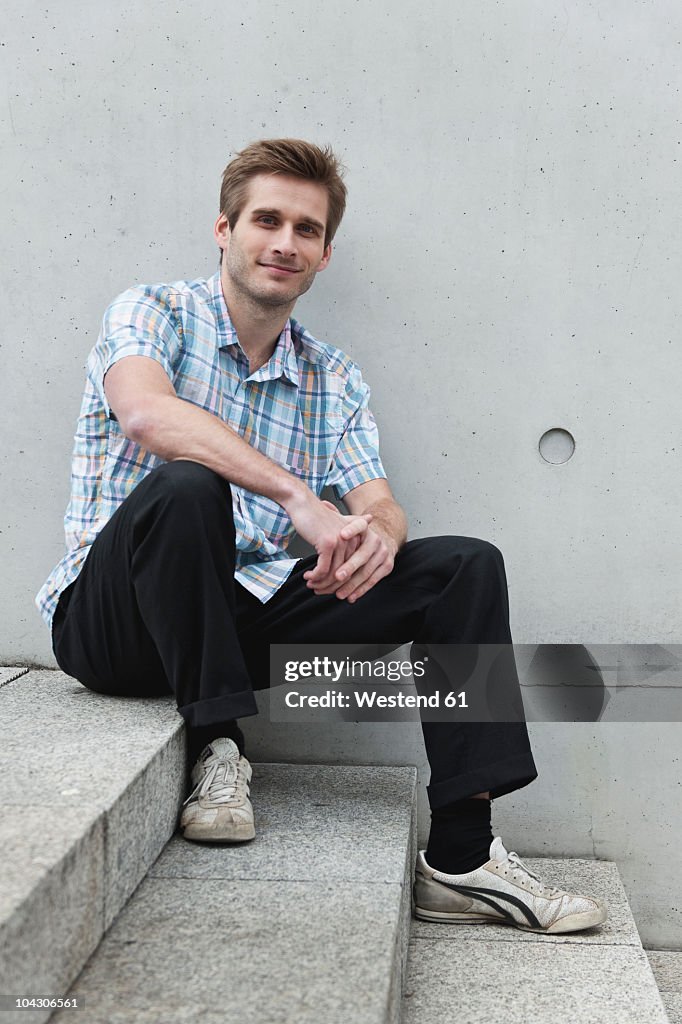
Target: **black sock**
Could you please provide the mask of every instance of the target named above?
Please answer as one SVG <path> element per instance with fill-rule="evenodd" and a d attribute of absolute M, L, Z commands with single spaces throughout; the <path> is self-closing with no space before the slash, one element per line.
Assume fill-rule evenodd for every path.
<path fill-rule="evenodd" d="M 489 850 L 493 839 L 491 825 L 491 800 L 483 798 L 466 798 L 432 811 L 432 824 L 425 858 L 430 867 L 451 874 L 463 874 L 479 867 L 489 860 Z"/>
<path fill-rule="evenodd" d="M 234 741 L 239 749 L 240 754 L 244 754 L 244 736 L 235 719 L 231 721 L 208 726 L 187 726 L 187 758 L 190 771 L 206 746 L 214 740 L 220 737 L 230 738 Z"/>

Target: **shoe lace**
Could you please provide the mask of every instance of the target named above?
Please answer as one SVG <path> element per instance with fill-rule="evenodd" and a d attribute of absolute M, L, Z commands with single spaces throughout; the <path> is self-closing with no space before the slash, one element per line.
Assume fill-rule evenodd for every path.
<path fill-rule="evenodd" d="M 207 768 L 206 773 L 187 799 L 186 803 L 195 798 L 207 797 L 211 802 L 227 804 L 233 802 L 238 802 L 246 796 L 246 787 L 247 783 L 243 760 L 237 761 L 232 758 L 213 761 Z"/>
<path fill-rule="evenodd" d="M 537 874 L 533 871 L 524 863 L 516 852 L 510 852 L 508 855 L 508 861 L 512 866 L 512 877 L 515 879 L 518 873 L 522 873 L 534 879 L 537 884 L 530 883 L 531 891 L 536 892 L 544 896 L 551 897 L 558 895 L 561 890 L 543 883 Z"/>

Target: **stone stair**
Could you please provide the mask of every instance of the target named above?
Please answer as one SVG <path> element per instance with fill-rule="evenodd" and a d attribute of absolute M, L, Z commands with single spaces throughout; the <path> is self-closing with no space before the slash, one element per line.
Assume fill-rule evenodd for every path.
<path fill-rule="evenodd" d="M 0 680 L 0 842 L 3 864 L 0 882 L 0 994 L 9 995 L 62 996 L 173 834 L 184 785 L 184 731 L 171 700 L 145 701 L 141 710 L 132 699 L 97 696 L 60 672 L 5 670 Z M 14 1016 L 25 1024 L 47 1020 L 47 1014 L 20 1010 Z M 0 1020 L 9 1019 L 9 1012 L 1 1011 Z"/>
<path fill-rule="evenodd" d="M 614 864 L 583 860 L 529 860 L 549 881 L 605 895 L 611 916 L 605 928 L 574 936 L 538 936 L 498 926 L 449 926 L 410 921 L 410 882 L 415 849 L 415 770 L 408 767 L 254 764 L 253 787 L 258 833 L 253 843 L 231 847 L 200 846 L 172 836 L 184 790 L 184 733 L 171 699 L 138 700 L 97 696 L 57 671 L 0 670 L 0 766 L 2 770 L 0 837 L 4 868 L 0 877 L 0 994 L 75 997 L 82 1009 L 50 1012 L 0 1010 L 0 1020 L 91 1024 L 167 1024 L 190 1022 L 257 1024 L 347 1024 L 403 1024 L 495 1023 L 662 1024 L 667 1018 Z M 659 960 L 657 969 L 672 972 L 671 962 Z"/>
<path fill-rule="evenodd" d="M 109 1024 L 195 1021 L 265 1024 L 271 1022 L 397 1022 L 409 932 L 411 843 L 415 772 L 408 768 L 271 765 L 254 765 L 253 789 L 257 795 L 258 836 L 253 843 L 235 847 L 198 846 L 177 838 L 171 841 L 99 947 L 71 991 L 89 1007 L 88 1024 Z M 52 1018 L 61 1024 L 70 1020 L 67 1010 Z"/>
<path fill-rule="evenodd" d="M 183 732 L 171 700 L 116 699 L 96 696 L 59 672 L 30 672 L 0 688 L 0 756 L 6 780 L 0 838 L 10 869 L 3 875 L 0 905 L 1 993 L 67 996 L 77 998 L 81 1011 L 59 1010 L 49 1019 L 87 1024 L 172 1024 L 176 1021 L 303 1022 L 385 1022 L 399 1019 L 410 922 L 410 876 L 414 854 L 416 772 L 413 768 L 254 764 L 259 835 L 253 843 L 232 847 L 202 846 L 171 838 L 184 787 Z M 47 1020 L 49 1014 L 21 1011 L 0 1014 L 26 1022 Z"/>
<path fill-rule="evenodd" d="M 479 1024 L 648 1024 L 667 1024 L 668 1019 L 646 954 L 643 949 L 615 863 L 578 859 L 522 858 L 545 881 L 573 891 L 602 895 L 609 909 L 609 919 L 602 927 L 571 935 L 540 935 L 495 924 L 448 926 L 412 920 L 407 983 L 403 1001 L 403 1024 Z"/>
<path fill-rule="evenodd" d="M 682 1024 L 682 952 L 666 950 L 647 950 L 647 955 L 667 1013 L 670 1024 Z"/>

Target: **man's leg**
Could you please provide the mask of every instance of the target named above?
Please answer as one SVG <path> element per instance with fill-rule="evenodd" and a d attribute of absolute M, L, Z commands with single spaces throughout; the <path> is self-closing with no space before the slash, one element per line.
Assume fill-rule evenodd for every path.
<path fill-rule="evenodd" d="M 500 838 L 492 839 L 488 793 L 498 797 L 528 784 L 537 776 L 524 721 L 491 723 L 422 722 L 431 771 L 429 797 L 432 809 L 432 826 L 427 855 L 419 853 L 415 885 L 416 916 L 435 921 L 464 922 L 493 921 L 545 933 L 573 932 L 603 923 L 608 913 L 600 900 L 543 885 L 513 853 L 508 855 Z M 238 625 L 247 656 L 259 629 L 261 651 L 264 643 L 335 642 L 372 645 L 416 639 L 415 648 L 425 645 L 487 644 L 508 645 L 501 664 L 505 695 L 513 706 L 520 695 L 509 630 L 506 579 L 501 555 L 492 545 L 470 538 L 446 537 L 410 542 L 399 552 L 393 572 L 352 605 L 331 596 L 316 596 L 306 588 L 301 575 L 316 559 L 300 564 L 280 592 L 261 610 L 249 605 L 248 614 Z M 267 675 L 263 656 L 252 651 L 248 663 Z M 441 864 L 432 864 L 430 858 L 441 858 Z"/>
<path fill-rule="evenodd" d="M 501 553 L 488 542 L 466 537 L 439 537 L 408 542 L 396 557 L 394 571 L 352 605 L 331 595 L 316 596 L 307 586 L 302 574 L 316 561 L 314 556 L 299 563 L 287 582 L 264 607 L 252 598 L 237 626 L 253 679 L 268 679 L 267 643 L 347 643 L 388 645 L 393 640 L 396 646 L 412 638 L 414 651 L 424 651 L 426 645 L 504 645 L 503 687 L 510 698 L 519 697 L 519 684 L 511 644 L 506 578 Z M 525 722 L 470 723 L 423 721 L 422 726 L 431 775 L 428 791 L 433 816 L 428 852 L 437 867 L 460 871 L 485 862 L 492 842 L 490 799 L 529 784 L 537 776 Z"/>
<path fill-rule="evenodd" d="M 302 560 L 277 594 L 264 605 L 249 596 L 237 621 L 239 636 L 253 679 L 269 678 L 268 643 L 316 643 L 401 644 L 411 639 L 417 644 L 511 644 L 506 586 L 502 557 L 493 544 L 467 537 L 438 537 L 408 542 L 396 557 L 394 570 L 352 605 L 331 595 L 315 595 L 307 586 L 302 574 L 315 563 L 315 556 Z M 480 723 L 424 722 L 422 727 L 431 770 L 429 798 L 433 809 L 489 791 L 495 797 L 528 784 L 537 776 L 525 723 Z M 511 694 L 518 690 L 518 678 L 510 646 L 507 684 Z"/>
<path fill-rule="evenodd" d="M 439 537 L 408 542 L 396 557 L 394 570 L 353 605 L 332 595 L 314 595 L 302 575 L 315 561 L 314 556 L 300 563 L 280 591 L 263 608 L 253 599 L 246 615 L 238 621 L 239 636 L 253 677 L 268 678 L 267 643 L 348 643 L 386 646 L 414 639 L 413 651 L 425 653 L 428 645 L 452 645 L 464 669 L 475 644 L 503 645 L 502 686 L 512 705 L 520 693 L 510 634 L 506 580 L 501 552 L 487 542 L 465 537 Z M 524 722 L 421 722 L 431 774 L 428 792 L 433 814 L 427 855 L 435 868 L 459 873 L 486 862 L 492 842 L 490 795 L 499 796 L 530 783 L 537 775 Z"/>
<path fill-rule="evenodd" d="M 204 730 L 219 726 L 219 735 L 229 735 L 229 723 L 238 717 L 256 713 L 257 709 L 234 626 L 240 587 L 234 583 L 235 541 L 230 485 L 223 479 L 198 463 L 179 461 L 163 465 L 148 475 L 117 510 L 96 539 L 78 578 L 60 600 L 53 627 L 54 651 L 61 668 L 98 693 L 143 696 L 173 692 L 191 738 L 200 737 L 194 747 L 203 746 Z"/>
<path fill-rule="evenodd" d="M 250 766 L 243 754 L 243 737 L 235 719 L 258 711 L 235 631 L 236 608 L 244 591 L 234 580 L 235 541 L 230 484 L 202 465 L 184 460 L 167 464 L 150 473 L 122 504 L 98 536 L 74 585 L 60 599 L 53 627 L 54 651 L 61 667 L 93 690 L 109 694 L 141 696 L 173 692 L 187 727 L 188 755 L 193 790 L 184 805 L 181 824 L 187 838 L 225 842 L 242 842 L 255 836 L 253 809 L 249 800 Z"/>

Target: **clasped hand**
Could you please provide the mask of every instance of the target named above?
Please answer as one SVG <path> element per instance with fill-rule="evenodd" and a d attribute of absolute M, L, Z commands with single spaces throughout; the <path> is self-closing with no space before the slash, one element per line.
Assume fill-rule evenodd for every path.
<path fill-rule="evenodd" d="M 372 524 L 373 517 L 370 512 L 357 516 L 343 516 L 331 502 L 324 501 L 320 503 L 346 523 L 338 533 L 336 541 L 331 548 L 328 539 L 322 550 L 315 544 L 319 557 L 315 568 L 304 573 L 307 585 L 317 595 L 335 594 L 340 599 L 345 599 L 353 603 L 393 570 L 395 552 L 391 540 L 385 536 L 378 526 Z"/>

